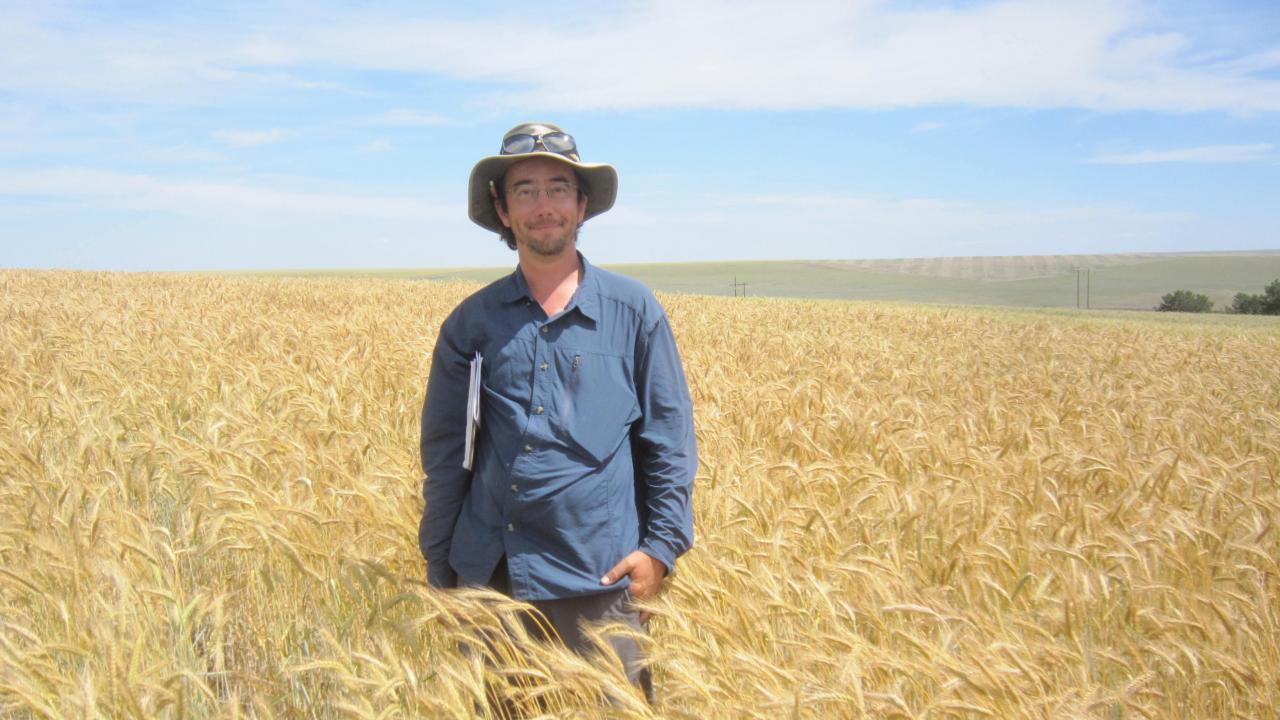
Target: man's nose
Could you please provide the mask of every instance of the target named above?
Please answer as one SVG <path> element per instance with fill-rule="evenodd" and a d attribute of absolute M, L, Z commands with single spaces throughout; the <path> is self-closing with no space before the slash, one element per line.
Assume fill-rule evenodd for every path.
<path fill-rule="evenodd" d="M 551 198 L 550 189 L 538 189 L 534 198 L 534 208 L 540 210 L 549 207 L 553 204 Z"/>

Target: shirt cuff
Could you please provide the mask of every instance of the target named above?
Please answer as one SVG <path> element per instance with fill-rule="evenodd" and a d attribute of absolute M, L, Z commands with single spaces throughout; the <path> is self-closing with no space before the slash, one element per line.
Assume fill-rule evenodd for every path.
<path fill-rule="evenodd" d="M 646 541 L 640 545 L 639 550 L 662 563 L 666 569 L 666 579 L 674 576 L 676 556 L 674 552 L 664 543 L 653 541 Z"/>

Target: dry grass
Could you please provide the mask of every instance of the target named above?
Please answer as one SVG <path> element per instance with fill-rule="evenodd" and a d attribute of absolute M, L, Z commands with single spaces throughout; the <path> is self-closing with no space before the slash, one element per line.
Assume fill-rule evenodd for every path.
<path fill-rule="evenodd" d="M 1227 328 L 1028 316 L 991 311 L 754 299 L 666 297 L 694 393 L 702 462 L 696 498 L 698 543 L 653 611 L 657 676 L 667 717 L 1274 718 L 1280 705 L 1280 528 L 1280 327 Z M 443 594 L 426 590 L 415 538 L 420 505 L 416 450 L 419 407 L 434 333 L 445 313 L 475 286 L 356 280 L 282 280 L 5 271 L 0 286 L 0 715 L 16 717 L 468 717 L 497 675 L 507 677 L 514 702 L 557 716 L 649 716 L 615 668 L 547 649 L 520 656 L 499 645 L 495 671 L 458 650 L 459 641 L 509 625 L 514 605 L 487 593 Z"/>

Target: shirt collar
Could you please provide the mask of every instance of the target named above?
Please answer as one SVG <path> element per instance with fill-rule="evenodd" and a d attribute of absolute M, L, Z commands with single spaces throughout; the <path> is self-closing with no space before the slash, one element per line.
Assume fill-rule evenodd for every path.
<path fill-rule="evenodd" d="M 582 267 L 582 281 L 564 311 L 568 312 L 575 309 L 590 320 L 598 320 L 599 294 L 598 273 L 580 252 L 577 254 Z M 522 270 L 518 267 L 508 276 L 501 290 L 500 299 L 505 303 L 512 303 L 523 300 L 534 300 Z"/>
<path fill-rule="evenodd" d="M 523 300 L 532 300 L 532 296 L 525 279 L 518 265 L 516 268 L 506 279 L 500 289 L 500 300 L 504 303 L 512 303 Z"/>

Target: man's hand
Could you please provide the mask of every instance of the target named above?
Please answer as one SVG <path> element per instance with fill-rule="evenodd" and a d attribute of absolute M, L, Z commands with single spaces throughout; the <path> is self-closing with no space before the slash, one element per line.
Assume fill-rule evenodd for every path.
<path fill-rule="evenodd" d="M 601 578 L 601 585 L 612 585 L 625 576 L 630 576 L 631 580 L 630 588 L 633 597 L 638 600 L 646 600 L 656 595 L 667 572 L 664 564 L 640 550 L 636 550 L 625 557 Z M 649 613 L 641 612 L 639 621 L 644 622 L 648 621 Z"/>

